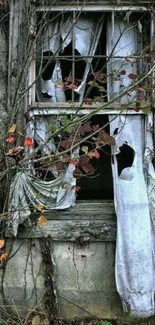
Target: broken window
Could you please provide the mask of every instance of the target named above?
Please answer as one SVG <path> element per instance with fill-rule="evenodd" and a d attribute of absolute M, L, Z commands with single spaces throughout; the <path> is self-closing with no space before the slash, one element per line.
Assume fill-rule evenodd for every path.
<path fill-rule="evenodd" d="M 43 9 L 37 11 L 37 31 L 36 56 L 35 65 L 33 65 L 34 79 L 37 77 L 31 112 L 31 121 L 28 126 L 28 133 L 34 140 L 34 148 L 41 146 L 37 154 L 39 158 L 55 153 L 60 153 L 67 149 L 67 145 L 69 134 L 62 133 L 54 135 L 57 128 L 64 129 L 64 124 L 92 111 L 95 108 L 116 98 L 116 105 L 132 104 L 139 107 L 139 100 L 144 101 L 150 96 L 149 90 L 144 92 L 141 87 L 128 92 L 129 87 L 135 84 L 139 77 L 147 71 L 151 63 L 150 59 L 145 50 L 150 41 L 150 17 L 148 12 L 138 13 L 127 11 L 107 11 L 101 10 L 95 13 L 88 11 L 56 10 L 47 12 Z M 72 161 L 77 159 L 82 162 L 78 169 L 75 162 L 71 168 L 68 158 L 67 165 L 63 160 L 51 162 L 47 160 L 45 164 L 41 162 L 34 164 L 36 175 L 42 180 L 53 181 L 63 172 L 64 177 L 63 186 L 59 192 L 57 202 L 60 207 L 64 208 L 63 197 L 72 196 L 74 187 L 82 189 L 75 193 L 73 201 L 75 200 L 75 196 L 79 199 L 113 199 L 113 185 L 111 167 L 111 151 L 110 146 L 103 144 L 98 150 L 100 158 L 91 160 L 91 167 L 87 160 L 83 160 L 82 148 L 86 147 L 89 152 L 95 152 L 94 140 L 90 139 L 79 144 L 78 149 L 75 145 L 73 150 L 67 151 Z M 127 167 L 133 166 L 134 152 L 129 152 L 128 144 L 123 144 L 117 157 L 118 161 L 118 175 Z M 100 128 L 107 124 L 109 119 L 108 114 L 101 110 L 101 114 L 93 115 L 87 122 Z M 81 138 L 77 134 L 72 143 L 81 142 Z M 105 126 L 104 132 L 109 133 L 109 126 Z M 67 188 L 69 181 L 72 185 L 72 190 Z M 124 96 L 120 95 L 124 92 Z"/>
<path fill-rule="evenodd" d="M 84 102 L 88 103 L 97 102 L 105 102 L 113 97 L 117 97 L 126 89 L 137 81 L 140 75 L 147 71 L 150 63 L 148 58 L 144 58 L 145 54 L 145 49 L 149 43 L 150 23 L 148 12 L 143 14 L 127 12 L 111 12 L 113 13 L 97 12 L 95 15 L 89 12 L 69 12 L 63 11 L 62 13 L 58 12 L 46 14 L 44 19 L 40 12 L 38 19 L 38 34 L 39 34 L 36 52 L 37 60 L 36 71 L 36 75 L 42 75 L 37 84 L 35 100 L 38 102 L 47 102 L 51 103 L 64 102 Z M 145 97 L 149 94 L 141 94 L 135 90 L 126 94 L 118 101 L 122 104 L 136 102 L 139 95 Z"/>

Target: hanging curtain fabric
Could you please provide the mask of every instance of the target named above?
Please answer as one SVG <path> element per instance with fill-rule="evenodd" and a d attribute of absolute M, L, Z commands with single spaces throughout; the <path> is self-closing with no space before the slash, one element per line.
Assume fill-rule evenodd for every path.
<path fill-rule="evenodd" d="M 138 74 L 137 73 L 137 65 L 134 58 L 130 58 L 132 54 L 136 53 L 137 47 L 137 33 L 136 26 L 132 24 L 126 25 L 123 19 L 115 20 L 114 25 L 112 30 L 111 20 L 109 18 L 107 25 L 107 56 L 110 57 L 113 50 L 112 58 L 110 58 L 107 64 L 108 84 L 108 100 L 116 97 L 126 90 L 130 86 L 133 81 L 134 75 Z M 119 99 L 120 104 L 128 104 L 134 102 L 136 99 L 136 90 L 126 94 Z M 118 58 L 113 58 L 114 55 Z"/>
<path fill-rule="evenodd" d="M 87 18 L 87 16 L 85 17 L 80 17 L 75 26 L 75 31 L 74 29 L 75 37 L 75 49 L 77 49 L 81 55 L 81 56 L 88 55 L 92 56 L 95 55 L 95 54 L 101 34 L 103 26 L 104 18 L 105 15 L 103 13 L 102 17 L 98 17 L 98 20 L 96 19 L 97 17 L 92 18 L 92 15 Z M 79 100 L 81 102 L 83 101 L 86 84 L 88 75 L 91 69 L 91 63 L 93 59 L 94 58 L 87 58 L 89 59 L 85 59 L 86 65 L 85 70 L 83 75 L 83 79 L 81 83 L 78 87 L 78 88 L 74 90 L 76 93 L 80 95 Z"/>
<path fill-rule="evenodd" d="M 93 56 L 95 53 L 101 33 L 103 26 L 103 21 L 104 16 L 96 17 L 92 18 L 92 15 L 82 15 L 78 18 L 73 28 L 73 23 L 71 15 L 69 15 L 63 20 L 54 21 L 48 24 L 48 25 L 44 32 L 43 39 L 43 52 L 51 51 L 53 54 L 57 52 L 59 48 L 61 39 L 62 39 L 62 44 L 61 48 L 62 53 L 67 46 L 72 42 L 75 49 L 83 56 L 88 55 Z M 52 76 L 50 80 L 41 80 L 42 86 L 42 93 L 47 93 L 50 98 L 44 100 L 51 102 L 65 102 L 66 100 L 64 91 L 63 86 L 62 78 L 61 63 L 57 60 L 54 68 Z M 84 69 L 83 74 L 83 79 L 81 83 L 78 88 L 74 90 L 79 96 L 79 100 L 82 101 L 84 94 L 86 83 L 87 77 L 91 66 L 92 58 L 88 58 L 90 59 L 85 59 L 86 63 L 85 71 Z"/>
<path fill-rule="evenodd" d="M 110 116 L 110 125 L 111 135 L 115 134 L 116 146 L 113 147 L 113 161 L 112 166 L 114 186 L 114 196 L 117 219 L 117 234 L 116 257 L 116 285 L 123 304 L 124 311 L 128 311 L 131 315 L 141 317 L 147 317 L 153 315 L 155 311 L 154 306 L 154 251 L 152 238 L 151 223 L 147 190 L 143 169 L 143 162 L 145 142 L 147 139 L 147 134 L 145 131 L 144 119 L 140 115 L 136 116 L 123 115 L 119 117 Z M 148 174 L 151 169 L 152 181 L 151 185 L 148 179 L 150 190 L 155 189 L 155 175 L 150 164 L 150 169 L 146 168 Z M 153 207 L 155 207 L 153 198 Z"/>
<path fill-rule="evenodd" d="M 117 235 L 115 272 L 117 289 L 122 301 L 124 311 L 129 312 L 132 316 L 139 317 L 147 317 L 155 314 L 154 301 L 154 291 L 155 287 L 154 274 L 155 259 L 154 248 L 154 229 L 155 221 L 154 215 L 155 207 L 154 200 L 155 176 L 152 164 L 153 151 L 152 150 L 152 137 L 150 127 L 148 128 L 147 118 L 145 118 L 141 115 L 128 115 L 123 114 L 120 116 L 109 116 L 110 122 L 110 132 L 112 136 L 115 135 L 116 144 L 112 150 L 112 168 L 114 188 L 114 199 L 117 218 Z M 115 46 L 114 53 L 115 56 L 125 56 L 125 58 L 111 58 L 108 63 L 108 92 L 109 100 L 117 96 L 131 85 L 132 79 L 130 76 L 137 73 L 137 64 L 129 57 L 136 52 L 137 41 L 136 27 L 129 23 L 126 29 L 124 21 L 116 20 L 114 24 L 112 45 L 110 38 L 107 47 L 108 55 L 110 55 L 113 46 Z M 122 104 L 134 103 L 136 96 L 136 92 L 134 91 L 129 94 L 125 94 L 119 101 Z M 109 20 L 107 32 L 112 36 L 112 31 Z"/>

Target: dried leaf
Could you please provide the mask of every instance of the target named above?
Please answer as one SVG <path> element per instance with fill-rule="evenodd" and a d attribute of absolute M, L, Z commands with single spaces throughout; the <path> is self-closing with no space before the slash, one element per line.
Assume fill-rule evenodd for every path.
<path fill-rule="evenodd" d="M 71 158 L 71 159 L 68 160 L 69 163 L 75 165 L 73 166 L 78 166 L 79 162 L 79 160 L 76 160 Z"/>
<path fill-rule="evenodd" d="M 20 153 L 24 148 L 20 146 L 17 146 L 12 148 L 8 151 L 7 155 L 11 155 L 14 156 Z"/>
<path fill-rule="evenodd" d="M 103 131 L 100 131 L 98 135 L 97 140 L 98 145 L 103 144 L 103 143 L 109 145 L 115 145 L 115 141 L 114 137 L 110 136 L 109 134 L 102 130 Z"/>
<path fill-rule="evenodd" d="M 41 215 L 38 219 L 38 223 L 40 229 L 41 228 L 47 223 L 47 220 L 45 216 Z"/>
<path fill-rule="evenodd" d="M 98 159 L 99 157 L 100 159 L 100 153 L 97 151 L 93 151 L 95 152 L 89 152 L 87 155 L 91 160 L 93 157 Z"/>
<path fill-rule="evenodd" d="M 93 174 L 95 170 L 93 166 L 92 165 L 88 163 L 89 164 L 82 165 L 81 167 L 84 171 L 86 173 Z"/>
<path fill-rule="evenodd" d="M 6 252 L 4 253 L 0 256 L 0 262 L 2 262 L 7 259 L 8 255 L 8 253 Z"/>
<path fill-rule="evenodd" d="M 40 316 L 39 315 L 35 315 L 32 319 L 32 325 L 40 325 Z"/>
<path fill-rule="evenodd" d="M 28 147 L 29 148 L 33 147 L 33 142 L 32 138 L 28 137 L 26 137 L 24 143 L 24 145 Z"/>
<path fill-rule="evenodd" d="M 71 90 L 77 89 L 77 86 L 73 83 L 72 83 L 66 87 L 69 89 L 73 89 Z"/>
<path fill-rule="evenodd" d="M 144 92 L 145 92 L 145 89 L 140 87 L 138 90 Z"/>
<path fill-rule="evenodd" d="M 12 124 L 12 125 L 8 131 L 8 133 L 14 133 L 16 129 L 16 124 Z"/>
<path fill-rule="evenodd" d="M 15 138 L 15 136 L 11 135 L 6 139 L 6 142 L 10 143 L 14 142 Z"/>
<path fill-rule="evenodd" d="M 39 204 L 35 206 L 37 210 L 41 211 L 46 207 L 44 205 L 40 204 Z"/>
<path fill-rule="evenodd" d="M 0 240 L 0 249 L 4 246 L 5 242 L 4 240 Z"/>
<path fill-rule="evenodd" d="M 71 187 L 71 190 L 75 190 L 77 192 L 82 188 L 78 186 L 76 186 L 75 185 Z"/>
<path fill-rule="evenodd" d="M 88 152 L 88 146 L 84 146 L 80 149 L 87 154 Z"/>

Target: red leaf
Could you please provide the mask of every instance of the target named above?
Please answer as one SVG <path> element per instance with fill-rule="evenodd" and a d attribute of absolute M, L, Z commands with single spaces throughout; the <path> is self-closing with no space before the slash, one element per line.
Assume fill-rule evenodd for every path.
<path fill-rule="evenodd" d="M 131 79 L 136 79 L 137 77 L 138 76 L 132 73 L 131 73 L 127 75 L 129 76 L 128 77 Z"/>
<path fill-rule="evenodd" d="M 8 253 L 6 252 L 4 253 L 0 256 L 0 262 L 2 262 L 7 259 L 8 255 Z"/>
<path fill-rule="evenodd" d="M 92 131 L 93 129 L 93 127 L 92 127 L 90 122 L 87 122 L 78 128 L 78 132 L 82 134 L 83 133 L 88 133 Z"/>
<path fill-rule="evenodd" d="M 91 164 L 87 163 L 89 164 L 82 165 L 81 167 L 84 171 L 86 173 L 92 173 L 90 174 L 94 173 L 95 169 L 94 168 Z"/>
<path fill-rule="evenodd" d="M 77 87 L 74 83 L 73 83 L 71 83 L 71 84 L 66 87 L 73 90 L 78 88 Z"/>
<path fill-rule="evenodd" d="M 78 192 L 81 188 L 78 186 L 72 186 L 71 189 L 77 191 Z"/>
<path fill-rule="evenodd" d="M 75 166 L 79 165 L 79 160 L 72 159 L 68 159 L 68 161 L 69 163 L 74 165 Z"/>
<path fill-rule="evenodd" d="M 21 152 L 24 148 L 20 146 L 17 146 L 12 148 L 8 151 L 7 155 L 16 155 Z"/>
<path fill-rule="evenodd" d="M 97 151 L 93 151 L 95 152 L 90 152 L 86 155 L 91 159 L 94 157 L 98 159 L 99 157 L 100 159 L 100 153 Z"/>
<path fill-rule="evenodd" d="M 15 138 L 13 135 L 10 135 L 6 140 L 6 142 L 10 143 L 13 142 L 14 142 Z"/>
<path fill-rule="evenodd" d="M 26 137 L 24 143 L 24 145 L 28 147 L 28 148 L 32 148 L 33 146 L 33 142 L 32 138 L 28 137 Z"/>
<path fill-rule="evenodd" d="M 87 156 L 83 156 L 85 157 L 80 158 L 79 165 L 81 167 L 89 163 L 89 157 Z"/>
<path fill-rule="evenodd" d="M 114 137 L 110 136 L 109 134 L 102 130 L 103 131 L 100 131 L 98 135 L 97 140 L 98 145 L 103 144 L 111 145 L 115 145 L 115 141 Z"/>

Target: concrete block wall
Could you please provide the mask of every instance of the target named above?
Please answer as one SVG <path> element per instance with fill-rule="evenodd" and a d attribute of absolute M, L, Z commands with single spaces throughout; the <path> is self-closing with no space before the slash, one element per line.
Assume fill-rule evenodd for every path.
<path fill-rule="evenodd" d="M 122 317 L 122 307 L 116 290 L 114 272 L 115 246 L 115 242 L 93 242 L 80 245 L 75 242 L 56 242 L 49 241 L 50 245 L 50 256 L 53 266 L 52 277 L 58 305 L 59 315 L 64 318 L 100 317 L 101 318 L 113 318 Z M 47 288 L 46 284 L 48 275 L 46 271 L 44 256 L 41 246 L 42 239 L 17 239 L 13 241 L 9 238 L 7 248 L 10 249 L 10 256 L 14 255 L 6 264 L 5 269 L 1 273 L 1 305 L 11 306 L 12 310 L 16 313 L 15 306 L 22 315 L 27 313 L 31 309 L 37 306 L 44 309 L 45 296 L 47 299 Z"/>

